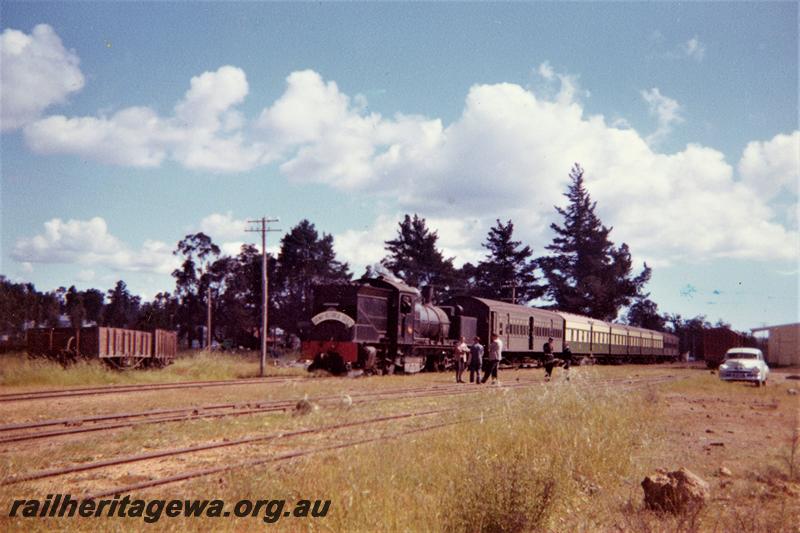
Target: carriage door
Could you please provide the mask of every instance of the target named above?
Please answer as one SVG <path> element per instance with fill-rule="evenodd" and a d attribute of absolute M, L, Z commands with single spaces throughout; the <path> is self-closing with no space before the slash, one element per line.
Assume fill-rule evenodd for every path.
<path fill-rule="evenodd" d="M 528 327 L 529 325 L 528 338 L 528 350 L 533 352 L 534 348 L 534 318 L 529 316 L 529 322 Z"/>

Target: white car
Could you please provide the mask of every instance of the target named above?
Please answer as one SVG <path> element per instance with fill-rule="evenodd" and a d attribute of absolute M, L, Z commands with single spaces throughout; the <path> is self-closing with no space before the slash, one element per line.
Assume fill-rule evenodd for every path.
<path fill-rule="evenodd" d="M 766 363 L 761 350 L 753 348 L 732 348 L 726 352 L 723 363 L 719 366 L 719 376 L 722 381 L 744 381 L 756 383 L 758 386 L 766 385 L 769 373 L 769 368 Z"/>

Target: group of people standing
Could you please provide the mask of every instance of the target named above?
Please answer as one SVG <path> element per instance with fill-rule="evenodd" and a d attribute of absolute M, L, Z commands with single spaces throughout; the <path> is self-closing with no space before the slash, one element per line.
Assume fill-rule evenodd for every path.
<path fill-rule="evenodd" d="M 488 354 L 486 354 L 478 336 L 474 337 L 472 345 L 467 345 L 465 338 L 461 338 L 455 349 L 456 367 L 456 382 L 464 383 L 462 376 L 465 369 L 469 369 L 469 382 L 477 384 L 485 383 L 491 377 L 493 383 L 497 383 L 499 363 L 502 359 L 503 343 L 497 334 L 492 334 Z M 483 378 L 479 377 L 482 369 L 484 373 Z"/>
<path fill-rule="evenodd" d="M 503 343 L 496 333 L 492 333 L 488 356 L 484 357 L 484 348 L 478 336 L 474 337 L 472 345 L 468 345 L 465 338 L 461 337 L 455 348 L 456 372 L 456 383 L 465 383 L 462 378 L 465 369 L 469 369 L 469 382 L 477 384 L 485 383 L 491 376 L 493 385 L 497 383 L 499 363 L 502 359 Z M 553 340 L 552 336 L 543 346 L 543 365 L 545 369 L 545 378 L 547 382 L 551 379 L 553 369 L 557 364 L 553 349 Z M 569 345 L 565 343 L 560 357 L 563 361 L 564 368 L 566 372 L 566 379 L 569 380 L 569 371 L 572 355 Z M 482 380 L 479 376 L 482 369 L 484 373 Z"/>

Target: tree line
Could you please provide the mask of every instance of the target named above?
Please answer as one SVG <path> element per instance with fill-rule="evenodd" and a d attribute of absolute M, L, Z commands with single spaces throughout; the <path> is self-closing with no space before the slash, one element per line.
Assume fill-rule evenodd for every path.
<path fill-rule="evenodd" d="M 626 243 L 617 246 L 609 239 L 612 229 L 603 225 L 584 183 L 584 170 L 577 164 L 571 169 L 566 208 L 554 207 L 562 221 L 550 225 L 555 236 L 543 256 L 535 257 L 531 247 L 514 238 L 514 222 L 497 220 L 483 243 L 487 255 L 476 264 L 466 263 L 460 268 L 437 247 L 438 235 L 419 215 L 405 215 L 398 225 L 397 235 L 384 243 L 387 254 L 376 267 L 367 267 L 365 275 L 374 275 L 376 268 L 387 270 L 413 287 L 434 286 L 441 301 L 453 294 L 466 294 L 523 304 L 534 302 L 540 307 L 557 309 L 608 321 L 617 320 L 622 309 L 627 309 L 624 322 L 649 329 L 676 332 L 687 345 L 694 331 L 712 326 L 701 316 L 686 320 L 678 315 L 661 314 L 645 289 L 652 272 L 646 263 L 640 273 L 634 273 L 630 250 Z M 261 317 L 262 297 L 261 252 L 250 243 L 242 246 L 237 256 L 226 256 L 207 234 L 197 233 L 184 236 L 173 253 L 183 261 L 173 273 L 175 291 L 158 293 L 149 303 L 130 293 L 122 280 L 105 292 L 95 289 L 79 291 L 73 286 L 41 294 L 31 283 L 14 283 L 0 275 L 0 333 L 18 333 L 31 326 L 56 326 L 66 317 L 74 327 L 84 324 L 145 329 L 175 329 L 189 345 L 201 339 L 210 301 L 213 336 L 217 341 L 228 340 L 238 346 L 257 347 Z M 318 232 L 314 224 L 304 219 L 283 236 L 277 257 L 268 254 L 269 323 L 289 333 L 298 332 L 298 323 L 309 317 L 314 285 L 325 283 L 348 283 L 353 277 L 348 264 L 336 260 L 332 235 Z"/>

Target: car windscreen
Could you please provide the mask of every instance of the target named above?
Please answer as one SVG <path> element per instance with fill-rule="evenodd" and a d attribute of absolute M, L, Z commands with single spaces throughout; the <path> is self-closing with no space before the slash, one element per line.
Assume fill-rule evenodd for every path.
<path fill-rule="evenodd" d="M 725 355 L 726 360 L 733 359 L 757 359 L 757 354 L 747 353 L 735 352 L 733 353 L 729 353 Z"/>

